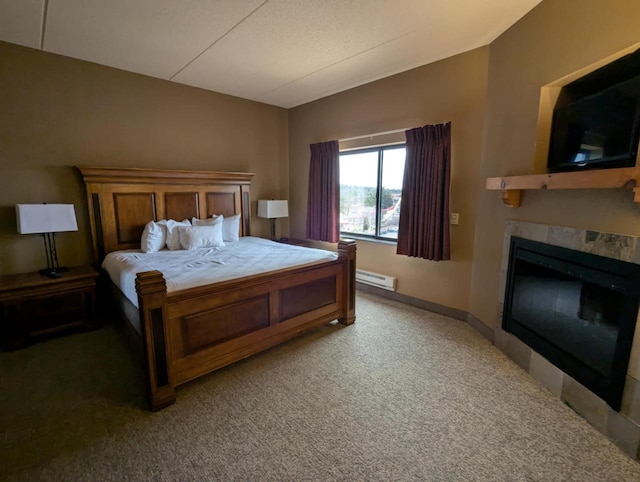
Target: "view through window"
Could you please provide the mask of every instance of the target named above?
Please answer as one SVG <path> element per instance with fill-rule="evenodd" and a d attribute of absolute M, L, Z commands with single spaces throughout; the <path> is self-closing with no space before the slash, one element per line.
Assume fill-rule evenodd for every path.
<path fill-rule="evenodd" d="M 344 233 L 386 239 L 397 239 L 406 149 L 404 145 L 363 149 L 340 153 L 340 231 Z"/>

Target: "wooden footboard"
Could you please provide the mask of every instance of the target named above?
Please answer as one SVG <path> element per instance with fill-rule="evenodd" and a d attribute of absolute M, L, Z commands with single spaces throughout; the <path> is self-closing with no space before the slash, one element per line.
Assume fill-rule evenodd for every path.
<path fill-rule="evenodd" d="M 150 405 L 153 410 L 158 410 L 175 402 L 175 387 L 197 377 L 264 350 L 308 330 L 337 319 L 342 324 L 349 325 L 355 321 L 355 270 L 356 248 L 354 241 L 341 241 L 338 246 L 339 257 L 336 261 L 319 263 L 171 293 L 167 294 L 165 281 L 160 272 L 154 271 L 138 273 L 136 282 L 148 373 Z"/>

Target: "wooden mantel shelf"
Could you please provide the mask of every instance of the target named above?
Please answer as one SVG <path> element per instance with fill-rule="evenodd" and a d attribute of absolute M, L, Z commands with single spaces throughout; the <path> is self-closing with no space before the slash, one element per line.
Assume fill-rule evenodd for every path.
<path fill-rule="evenodd" d="M 519 207 L 522 190 L 557 189 L 599 189 L 622 188 L 633 189 L 635 202 L 640 204 L 640 167 L 625 168 L 594 170 L 585 171 L 542 174 L 502 177 L 486 178 L 486 190 L 501 190 L 501 198 L 504 204 L 510 207 Z"/>

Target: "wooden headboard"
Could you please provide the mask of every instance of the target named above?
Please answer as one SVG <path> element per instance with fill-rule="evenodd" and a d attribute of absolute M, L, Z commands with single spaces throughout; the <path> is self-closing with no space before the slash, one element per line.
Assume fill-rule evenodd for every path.
<path fill-rule="evenodd" d="M 250 235 L 250 184 L 254 173 L 171 170 L 128 168 L 112 168 L 76 166 L 82 175 L 86 188 L 95 262 L 99 263 L 107 253 L 118 250 L 139 248 L 141 235 L 146 223 L 151 220 L 205 218 L 215 214 L 226 216 L 241 214 L 241 236 Z"/>

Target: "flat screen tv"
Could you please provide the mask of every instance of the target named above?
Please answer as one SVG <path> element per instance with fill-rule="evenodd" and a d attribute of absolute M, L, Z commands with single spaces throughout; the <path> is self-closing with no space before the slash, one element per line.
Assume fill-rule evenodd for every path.
<path fill-rule="evenodd" d="M 548 164 L 549 172 L 572 171 L 593 168 L 633 167 L 636 163 L 640 129 L 640 75 L 587 96 L 569 102 L 555 108 L 553 114 Z"/>

